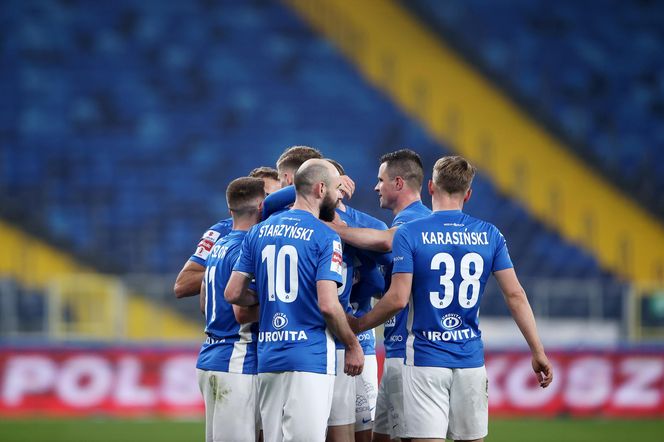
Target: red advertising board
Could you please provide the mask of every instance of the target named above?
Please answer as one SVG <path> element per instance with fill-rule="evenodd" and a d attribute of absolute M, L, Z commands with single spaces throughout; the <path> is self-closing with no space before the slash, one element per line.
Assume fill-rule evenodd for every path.
<path fill-rule="evenodd" d="M 143 348 L 47 348 L 39 349 L 0 349 L 0 415 L 25 415 L 32 414 L 80 416 L 94 414 L 120 416 L 149 415 L 190 416 L 201 416 L 204 410 L 195 370 L 197 352 L 193 348 L 152 350 Z"/>
<path fill-rule="evenodd" d="M 95 415 L 127 416 L 158 415 L 183 417 L 203 415 L 203 405 L 195 374 L 196 348 L 166 348 L 157 350 L 145 348 L 106 348 L 46 347 L 31 349 L 0 348 L 0 415 L 7 416 L 35 415 L 70 416 Z M 491 415 L 587 416 L 592 415 L 640 417 L 664 416 L 664 353 L 639 351 L 585 351 L 581 352 L 555 352 L 550 355 L 555 371 L 555 380 L 548 389 L 540 389 L 532 372 L 529 354 L 521 352 L 493 352 L 486 354 Z"/>

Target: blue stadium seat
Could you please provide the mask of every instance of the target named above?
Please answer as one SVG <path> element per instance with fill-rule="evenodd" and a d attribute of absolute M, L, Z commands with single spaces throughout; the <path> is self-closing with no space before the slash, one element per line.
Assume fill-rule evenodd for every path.
<path fill-rule="evenodd" d="M 117 272 L 177 273 L 205 228 L 227 215 L 224 194 L 227 182 L 257 166 L 272 164 L 286 146 L 309 143 L 340 160 L 356 181 L 359 189 L 351 204 L 388 221 L 390 214 L 379 209 L 373 189 L 380 154 L 406 146 L 421 152 L 428 172 L 435 159 L 448 152 L 366 81 L 325 41 L 316 36 L 288 10 L 274 2 L 165 2 L 156 0 L 85 3 L 32 0 L 7 0 L 0 21 L 0 59 L 6 68 L 0 70 L 3 98 L 0 102 L 2 154 L 0 184 L 4 198 L 35 207 L 22 215 L 44 226 L 43 233 L 68 244 L 72 252 L 109 264 Z M 503 195 L 480 173 L 467 212 L 494 222 L 505 234 L 521 277 L 595 277 L 611 281 L 591 255 L 566 242 L 530 216 L 526 210 Z M 483 50 L 496 70 L 507 71 L 530 61 L 515 59 L 507 43 L 515 38 L 501 25 L 482 22 L 482 37 L 505 36 Z M 596 123 L 583 109 L 561 100 L 569 130 L 581 136 L 594 133 Z M 472 18 L 458 2 L 441 2 L 440 20 L 483 20 L 483 12 Z M 560 75 L 569 90 L 585 89 L 592 76 L 583 70 Z M 525 68 L 521 80 L 529 94 L 539 95 L 543 81 L 537 73 Z M 490 7 L 502 21 L 518 20 L 498 6 Z M 482 312 L 504 312 L 504 304 L 489 302 Z M 539 47 L 517 39 L 528 53 L 536 55 Z M 467 36 L 475 35 L 461 25 L 458 31 Z M 468 8 L 478 8 L 478 2 L 470 0 Z M 606 315 L 618 316 L 619 306 Z"/>
<path fill-rule="evenodd" d="M 662 25 L 664 21 L 664 6 L 661 2 L 577 1 L 514 0 L 499 2 L 484 0 L 415 0 L 402 3 L 436 28 L 539 114 L 550 126 L 555 128 L 566 137 L 582 156 L 636 196 L 655 213 L 664 219 L 664 168 L 659 160 L 664 139 L 662 132 L 664 112 L 664 79 L 658 74 L 664 68 Z"/>

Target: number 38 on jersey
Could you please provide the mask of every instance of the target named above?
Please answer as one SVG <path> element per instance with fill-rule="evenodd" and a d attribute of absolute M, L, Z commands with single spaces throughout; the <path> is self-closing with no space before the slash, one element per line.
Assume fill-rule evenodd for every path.
<path fill-rule="evenodd" d="M 474 307 L 477 303 L 479 298 L 481 287 L 480 281 L 484 268 L 484 260 L 480 254 L 472 252 L 464 255 L 459 262 L 459 270 L 462 280 L 458 287 L 457 296 L 458 302 L 461 307 L 469 309 Z M 441 291 L 429 291 L 430 303 L 436 308 L 441 309 L 447 308 L 453 301 L 455 297 L 455 287 L 452 279 L 457 271 L 457 267 L 452 254 L 441 252 L 432 257 L 430 269 L 433 271 L 440 271 L 444 266 L 444 273 L 440 275 L 440 284 L 443 289 L 441 297 Z"/>

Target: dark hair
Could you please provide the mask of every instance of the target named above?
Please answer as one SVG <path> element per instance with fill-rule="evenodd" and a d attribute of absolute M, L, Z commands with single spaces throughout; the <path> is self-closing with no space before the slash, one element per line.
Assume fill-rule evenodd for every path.
<path fill-rule="evenodd" d="M 253 169 L 248 176 L 250 177 L 263 179 L 267 178 L 279 181 L 277 170 L 271 167 L 266 166 L 262 166 Z"/>
<path fill-rule="evenodd" d="M 424 176 L 423 166 L 420 156 L 412 150 L 408 149 L 403 149 L 388 153 L 380 157 L 380 164 L 386 163 L 386 169 L 388 176 L 393 179 L 400 175 L 408 184 L 410 187 L 417 190 L 421 189 Z"/>
<path fill-rule="evenodd" d="M 345 175 L 345 171 L 343 167 L 340 163 L 333 159 L 329 158 L 324 158 L 324 160 L 329 162 L 330 163 L 336 168 L 339 173 L 339 175 Z"/>
<path fill-rule="evenodd" d="M 259 178 L 249 177 L 242 177 L 234 180 L 228 185 L 226 192 L 226 196 L 228 207 L 233 215 L 244 216 L 254 213 L 259 209 L 254 204 L 254 200 L 265 198 L 264 184 L 263 180 Z"/>
<path fill-rule="evenodd" d="M 293 146 L 286 149 L 279 158 L 276 163 L 277 169 L 281 169 L 285 168 L 295 170 L 295 171 L 306 161 L 310 159 L 321 159 L 323 154 L 317 149 L 306 146 Z"/>
<path fill-rule="evenodd" d="M 437 160 L 434 166 L 432 179 L 435 186 L 439 189 L 451 194 L 460 193 L 465 193 L 471 186 L 476 170 L 466 159 L 460 156 L 446 156 Z"/>

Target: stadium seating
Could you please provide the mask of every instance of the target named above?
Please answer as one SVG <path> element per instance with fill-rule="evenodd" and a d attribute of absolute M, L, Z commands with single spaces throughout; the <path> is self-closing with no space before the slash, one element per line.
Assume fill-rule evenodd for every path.
<path fill-rule="evenodd" d="M 270 2 L 175 2 L 118 0 L 114 4 L 36 1 L 6 1 L 0 21 L 0 56 L 5 69 L 0 70 L 3 99 L 0 103 L 0 189 L 7 214 L 40 228 L 41 235 L 66 246 L 101 269 L 122 273 L 172 273 L 180 269 L 203 229 L 226 215 L 224 191 L 227 182 L 259 165 L 272 164 L 283 148 L 297 143 L 316 146 L 342 163 L 357 182 L 359 191 L 350 204 L 387 220 L 389 214 L 378 209 L 373 189 L 379 155 L 406 145 L 421 152 L 427 168 L 449 148 L 441 146 L 377 91 L 368 86 L 329 44 L 312 33 L 283 6 Z M 552 278 L 595 278 L 607 282 L 614 281 L 586 251 L 562 239 L 504 196 L 481 173 L 476 179 L 474 196 L 467 211 L 496 224 L 509 240 L 511 253 L 522 276 Z M 605 304 L 605 316 L 617 317 L 621 308 L 617 298 Z M 490 300 L 483 312 L 500 311 Z"/>
<path fill-rule="evenodd" d="M 616 184 L 634 195 L 660 217 L 664 217 L 664 163 L 658 160 L 664 140 L 664 80 L 656 74 L 663 69 L 661 24 L 664 19 L 664 9 L 659 2 L 624 2 L 617 0 L 597 2 L 522 0 L 495 2 L 483 0 L 454 0 L 450 1 L 417 0 L 402 3 L 440 32 L 474 62 L 505 86 L 512 95 L 538 114 L 543 122 L 565 138 L 587 161 L 613 179 Z"/>

